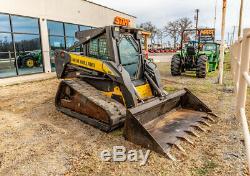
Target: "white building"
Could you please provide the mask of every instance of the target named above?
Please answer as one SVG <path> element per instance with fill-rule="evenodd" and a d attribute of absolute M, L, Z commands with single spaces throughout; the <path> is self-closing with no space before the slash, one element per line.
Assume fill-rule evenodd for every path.
<path fill-rule="evenodd" d="M 45 72 L 50 72 L 54 70 L 53 57 L 53 50 L 59 48 L 64 49 L 74 44 L 75 40 L 74 35 L 76 31 L 109 25 L 113 25 L 115 17 L 120 17 L 130 20 L 130 26 L 135 26 L 135 21 L 136 17 L 104 6 L 83 0 L 5 0 L 1 0 L 0 5 L 0 78 L 10 77 L 29 74 Z"/>

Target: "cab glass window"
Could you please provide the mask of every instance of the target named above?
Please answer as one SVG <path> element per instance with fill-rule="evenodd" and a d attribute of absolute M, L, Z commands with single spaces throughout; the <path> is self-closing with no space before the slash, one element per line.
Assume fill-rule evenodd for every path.
<path fill-rule="evenodd" d="M 122 38 L 119 44 L 119 49 L 120 61 L 122 65 L 126 70 L 129 74 L 131 78 L 136 78 L 137 73 L 139 64 L 140 57 L 139 54 L 139 49 L 137 44 L 133 38 L 132 36 L 126 36 Z"/>
<path fill-rule="evenodd" d="M 106 38 L 104 36 L 100 36 L 102 37 L 99 37 L 90 41 L 89 46 L 89 56 L 104 60 L 109 60 L 109 55 L 108 51 L 107 42 Z"/>

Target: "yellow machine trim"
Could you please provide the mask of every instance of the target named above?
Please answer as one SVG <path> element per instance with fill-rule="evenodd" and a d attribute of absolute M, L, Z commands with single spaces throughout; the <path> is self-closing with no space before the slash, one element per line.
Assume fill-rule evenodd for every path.
<path fill-rule="evenodd" d="M 152 91 L 150 85 L 148 84 L 144 84 L 146 85 L 140 85 L 142 86 L 135 87 L 138 94 L 139 94 L 140 98 L 140 99 L 145 100 L 150 98 L 153 97 Z M 112 95 L 117 95 L 122 97 L 124 105 L 126 106 L 125 102 L 124 97 L 119 87 L 117 86 L 115 87 L 113 92 L 103 92 L 103 94 L 109 97 L 112 97 Z"/>
<path fill-rule="evenodd" d="M 142 100 L 148 99 L 152 97 L 153 96 L 151 88 L 149 84 L 145 84 L 145 85 L 138 86 L 137 85 L 136 90 Z"/>
<path fill-rule="evenodd" d="M 106 65 L 100 60 L 93 58 L 70 53 L 70 57 L 71 57 L 70 63 L 75 65 L 83 67 L 97 71 L 111 75 L 115 75 L 114 74 L 107 65 Z"/>
<path fill-rule="evenodd" d="M 114 91 L 112 92 L 103 92 L 103 94 L 111 98 L 113 94 L 116 95 L 121 96 L 123 100 L 124 105 L 125 105 L 125 101 L 122 93 L 119 87 L 117 85 L 115 88 L 114 86 Z"/>

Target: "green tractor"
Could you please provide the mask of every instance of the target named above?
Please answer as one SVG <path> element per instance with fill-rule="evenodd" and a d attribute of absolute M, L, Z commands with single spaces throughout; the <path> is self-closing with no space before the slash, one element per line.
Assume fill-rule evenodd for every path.
<path fill-rule="evenodd" d="M 33 50 L 35 51 L 25 52 L 19 52 L 18 54 L 19 56 L 17 58 L 18 68 L 28 68 L 39 67 L 42 63 L 42 55 L 41 50 Z"/>
<path fill-rule="evenodd" d="M 174 76 L 178 76 L 182 73 L 186 71 L 196 71 L 196 77 L 201 78 L 205 78 L 208 72 L 214 71 L 218 68 L 219 58 L 219 52 L 220 44 L 214 42 L 214 29 L 189 29 L 183 31 L 181 41 L 181 49 L 173 57 L 171 63 L 171 74 Z"/>

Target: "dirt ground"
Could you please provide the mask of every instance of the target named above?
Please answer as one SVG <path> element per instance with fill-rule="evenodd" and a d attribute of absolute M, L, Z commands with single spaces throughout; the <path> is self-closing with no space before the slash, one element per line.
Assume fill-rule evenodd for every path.
<path fill-rule="evenodd" d="M 54 98 L 59 81 L 55 79 L 4 87 L 0 87 L 0 175 L 161 175 L 178 176 L 201 175 L 210 175 L 231 176 L 246 175 L 246 158 L 243 144 L 244 143 L 240 124 L 233 114 L 234 110 L 234 95 L 232 91 L 232 84 L 229 71 L 225 71 L 225 83 L 222 87 L 215 84 L 216 80 L 216 73 L 211 74 L 205 79 L 196 79 L 193 75 L 187 74 L 181 77 L 170 77 L 169 63 L 163 63 L 158 65 L 162 73 L 162 80 L 167 91 L 175 91 L 187 87 L 196 95 L 206 103 L 219 117 L 218 122 L 208 129 L 206 133 L 200 133 L 200 138 L 192 138 L 195 142 L 194 146 L 187 144 L 183 145 L 187 155 L 180 155 L 178 161 L 174 162 L 156 153 L 152 152 L 146 165 L 142 166 L 136 162 L 132 163 L 128 162 L 121 163 L 105 162 L 101 161 L 100 156 L 100 152 L 105 149 L 112 150 L 112 146 L 122 145 L 129 149 L 141 149 L 140 147 L 125 140 L 122 135 L 122 128 L 107 134 L 57 111 L 54 105 Z"/>

